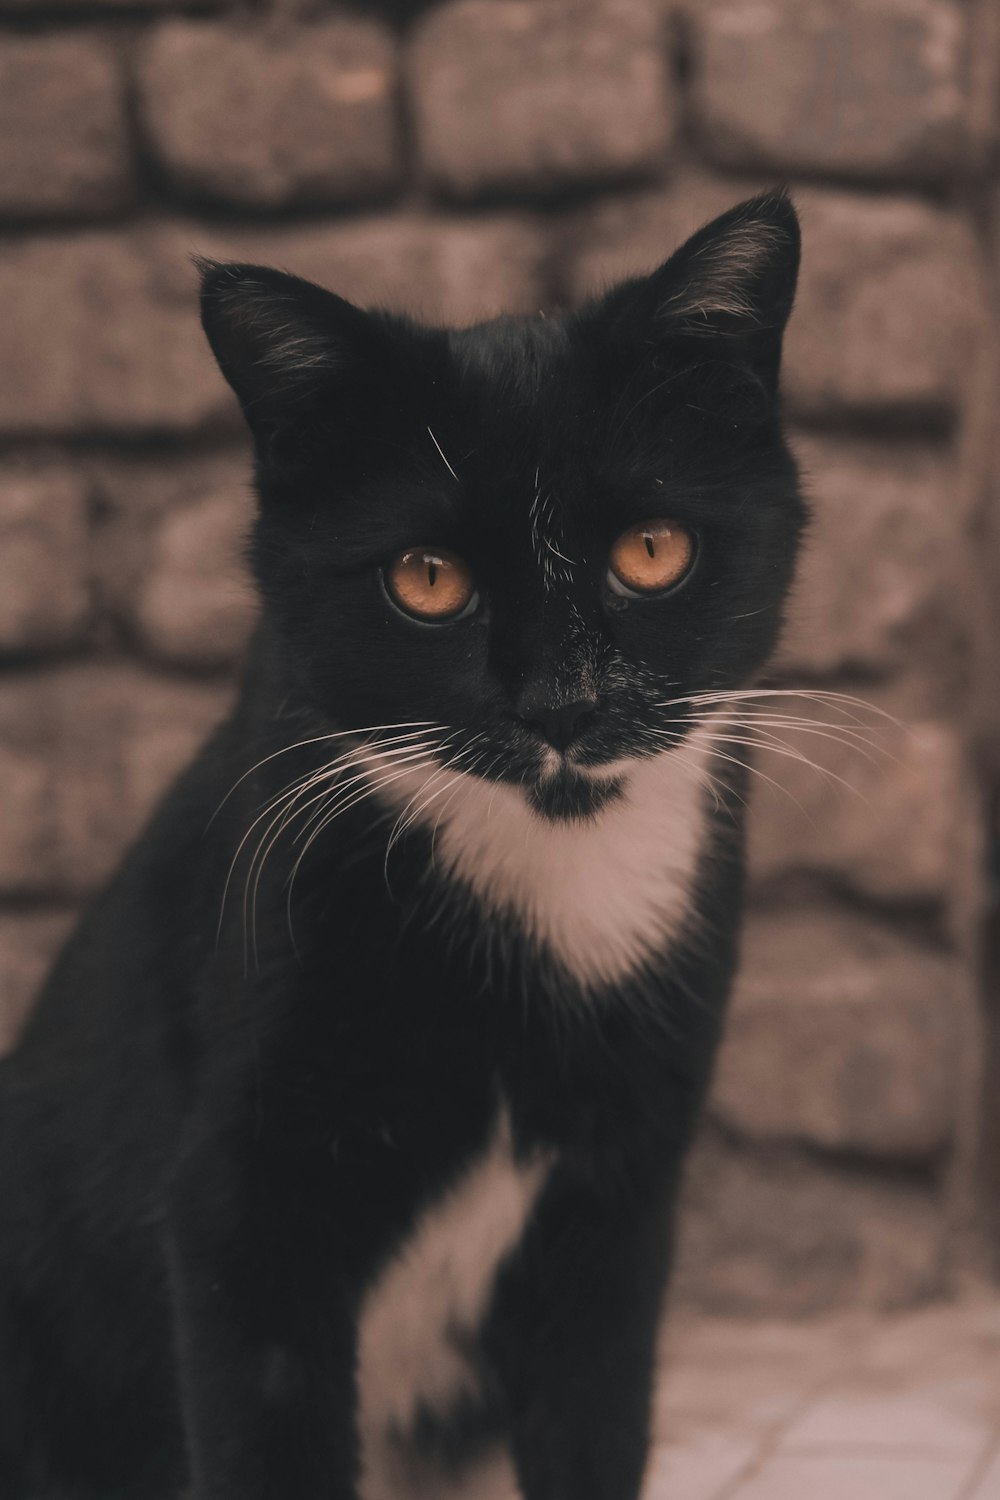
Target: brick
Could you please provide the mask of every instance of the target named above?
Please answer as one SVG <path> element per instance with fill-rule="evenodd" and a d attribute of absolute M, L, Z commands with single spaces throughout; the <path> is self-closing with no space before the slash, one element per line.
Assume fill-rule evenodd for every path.
<path fill-rule="evenodd" d="M 112 622 L 116 638 L 134 646 L 137 635 L 135 620 L 137 603 L 151 568 L 152 539 L 166 512 L 184 507 L 189 499 L 224 485 L 229 472 L 235 477 L 240 457 L 224 455 L 186 460 L 160 454 L 150 457 L 118 453 L 91 460 L 87 469 L 95 500 L 93 557 L 96 605 L 103 623 Z"/>
<path fill-rule="evenodd" d="M 725 1315 L 761 1314 L 799 1316 L 841 1307 L 895 1310 L 939 1298 L 946 1288 L 948 1274 L 943 1206 L 936 1193 L 904 1176 L 817 1160 L 793 1148 L 752 1149 L 726 1141 L 715 1126 L 705 1126 L 689 1160 L 681 1212 L 673 1300 Z"/>
<path fill-rule="evenodd" d="M 15 466 L 9 463 L 0 466 L 0 652 L 36 651 L 69 646 L 83 639 L 90 618 L 91 604 L 88 570 L 88 493 L 84 479 L 74 471 L 58 465 Z"/>
<path fill-rule="evenodd" d="M 9 1051 L 15 1043 L 51 963 L 75 921 L 75 914 L 67 911 L 0 914 L 0 1054 Z"/>
<path fill-rule="evenodd" d="M 958 215 L 904 197 L 867 198 L 808 190 L 797 194 L 803 229 L 803 267 L 795 311 L 789 325 L 785 351 L 785 385 L 792 409 L 811 416 L 840 417 L 860 413 L 921 418 L 945 416 L 961 404 L 972 352 L 979 344 L 988 319 L 980 254 L 970 225 Z"/>
<path fill-rule="evenodd" d="M 760 775 L 753 778 L 749 842 L 750 869 L 760 889 L 801 876 L 819 878 L 834 887 L 883 902 L 945 907 L 954 917 L 969 899 L 980 861 L 980 819 L 973 778 L 957 731 L 931 719 L 894 723 L 850 704 L 839 708 L 812 701 L 807 694 L 786 699 L 759 699 L 762 712 L 786 711 L 807 716 L 811 722 L 801 728 L 774 727 L 772 747 L 758 750 L 752 760 Z M 754 737 L 762 743 L 769 731 L 762 726 Z M 723 746 L 742 756 L 743 746 Z"/>
<path fill-rule="evenodd" d="M 48 215 L 84 211 L 90 216 L 120 207 L 132 194 L 129 130 L 125 109 L 124 86 L 114 54 L 103 41 L 83 35 L 21 36 L 7 34 L 0 37 L 0 211 L 10 216 Z"/>
<path fill-rule="evenodd" d="M 796 437 L 793 445 L 801 464 L 812 513 L 790 606 L 781 660 L 788 673 L 893 672 L 915 665 L 958 688 L 966 684 L 971 664 L 967 581 L 970 569 L 966 529 L 971 519 L 958 502 L 953 456 L 935 447 L 916 444 L 881 445 L 873 442 Z"/>
<path fill-rule="evenodd" d="M 527 214 L 497 213 L 473 218 L 445 217 L 426 218 L 413 214 L 363 219 L 335 227 L 293 231 L 260 231 L 215 238 L 216 253 L 247 257 L 293 270 L 364 306 L 384 306 L 425 321 L 464 325 L 506 313 L 533 313 L 549 300 L 545 267 L 548 246 L 543 228 Z"/>
<path fill-rule="evenodd" d="M 966 8 L 945 0 L 812 0 L 807 6 L 792 0 L 762 0 L 750 6 L 739 0 L 711 0 L 689 10 L 694 61 L 692 94 L 696 133 L 710 156 L 721 165 L 783 172 L 933 181 L 967 170 L 971 162 L 967 99 Z"/>
<path fill-rule="evenodd" d="M 536 310 L 545 296 L 544 268 L 545 240 L 539 228 L 521 215 L 496 215 L 470 221 L 422 218 L 408 215 L 305 230 L 225 230 L 192 222 L 150 223 L 132 232 L 76 234 L 55 240 L 30 237 L 0 246 L 0 299 L 6 314 L 0 325 L 0 431 L 62 433 L 176 431 L 236 422 L 235 406 L 213 362 L 197 319 L 197 281 L 190 259 L 191 252 L 277 264 L 322 282 L 363 303 L 388 305 L 462 324 L 505 311 Z"/>
<path fill-rule="evenodd" d="M 416 30 L 409 59 L 415 124 L 421 158 L 433 183 L 459 197 L 506 191 L 548 191 L 562 186 L 658 171 L 666 161 L 674 135 L 674 113 L 663 14 L 656 0 L 461 0 L 435 8 Z"/>
<path fill-rule="evenodd" d="M 562 249 L 563 260 L 563 291 L 567 301 L 576 305 L 590 297 L 597 296 L 622 279 L 647 273 L 662 263 L 700 227 L 754 193 L 762 184 L 679 172 L 665 188 L 603 199 L 597 206 L 570 216 Z"/>
<path fill-rule="evenodd" d="M 176 664 L 210 667 L 226 666 L 237 660 L 246 646 L 255 618 L 254 598 L 243 568 L 241 551 L 252 516 L 246 481 L 242 486 L 204 493 L 163 517 L 152 538 L 150 569 L 136 603 L 136 622 L 140 638 L 152 656 Z"/>
<path fill-rule="evenodd" d="M 256 614 L 242 549 L 254 514 L 248 453 L 241 449 L 203 459 L 170 463 L 140 459 L 115 461 L 98 466 L 94 480 L 102 518 L 95 548 L 101 605 L 131 643 L 158 661 L 208 670 L 231 665 L 243 652 Z"/>
<path fill-rule="evenodd" d="M 793 413 L 826 420 L 876 416 L 913 421 L 945 418 L 961 404 L 972 349 L 978 347 L 989 320 L 980 253 L 970 226 L 958 215 L 900 195 L 875 198 L 805 188 L 794 195 L 803 223 L 803 258 L 797 299 L 785 341 L 784 388 Z M 564 247 L 563 288 L 571 303 L 599 293 L 622 277 L 647 272 L 665 260 L 693 230 L 758 189 L 759 182 L 719 182 L 693 174 L 680 176 L 664 190 L 609 202 L 572 219 Z"/>
<path fill-rule="evenodd" d="M 0 430 L 30 433 L 189 428 L 230 410 L 227 390 L 211 359 L 197 320 L 195 275 L 186 257 L 194 242 L 181 231 L 150 227 L 131 233 L 87 233 L 54 239 L 26 238 L 0 247 L 0 300 L 6 311 L 0 327 L 0 364 L 6 373 L 0 388 Z"/>
<path fill-rule="evenodd" d="M 139 64 L 141 110 L 152 150 L 167 175 L 187 192 L 267 209 L 369 198 L 389 193 L 399 182 L 401 163 L 395 100 L 397 67 L 392 33 L 374 21 L 344 17 L 319 24 L 281 29 L 183 21 L 167 21 L 153 31 Z"/>
<path fill-rule="evenodd" d="M 111 873 L 129 840 L 138 832 L 156 797 L 189 758 L 225 709 L 228 693 L 219 689 L 147 676 L 131 669 L 87 666 L 9 680 L 0 695 L 0 892 L 20 896 L 77 896 L 91 892 Z"/>
<path fill-rule="evenodd" d="M 913 1159 L 930 1157 L 949 1146 L 954 1126 L 964 979 L 954 960 L 906 942 L 890 928 L 827 907 L 754 916 L 745 933 L 742 961 L 709 1109 L 729 1129 L 755 1140 L 794 1140 L 820 1149 Z"/>

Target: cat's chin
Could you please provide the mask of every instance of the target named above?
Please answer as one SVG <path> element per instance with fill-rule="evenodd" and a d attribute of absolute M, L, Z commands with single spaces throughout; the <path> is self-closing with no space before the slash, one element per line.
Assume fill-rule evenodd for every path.
<path fill-rule="evenodd" d="M 627 779 L 622 775 L 599 777 L 584 774 L 564 765 L 556 771 L 544 775 L 524 788 L 529 805 L 539 816 L 554 822 L 593 820 L 602 812 L 621 798 L 625 790 Z"/>

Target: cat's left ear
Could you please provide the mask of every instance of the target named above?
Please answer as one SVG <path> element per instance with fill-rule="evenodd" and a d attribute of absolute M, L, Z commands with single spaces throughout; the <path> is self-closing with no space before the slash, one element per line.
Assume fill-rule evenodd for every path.
<path fill-rule="evenodd" d="M 797 214 L 786 191 L 777 189 L 741 203 L 702 228 L 648 278 L 627 283 L 609 295 L 599 309 L 619 338 L 638 340 L 647 346 L 685 339 L 706 345 L 712 339 L 724 345 L 726 357 L 737 360 L 752 369 L 770 395 L 776 394 L 783 334 L 794 300 L 800 256 L 800 232 Z"/>
<path fill-rule="evenodd" d="M 374 318 L 336 295 L 297 277 L 267 267 L 200 260 L 202 323 L 220 369 L 237 396 L 259 450 L 267 455 L 285 432 L 302 429 L 314 420 L 342 421 L 367 384 L 374 382 L 383 354 L 383 332 Z"/>

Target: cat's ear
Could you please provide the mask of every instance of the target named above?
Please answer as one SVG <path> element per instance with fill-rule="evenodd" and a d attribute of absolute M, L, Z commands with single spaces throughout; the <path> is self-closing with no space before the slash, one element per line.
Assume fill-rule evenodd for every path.
<path fill-rule="evenodd" d="M 632 282 L 612 293 L 602 308 L 610 316 L 617 336 L 639 340 L 646 346 L 685 339 L 707 344 L 709 340 L 725 341 L 725 357 L 738 360 L 751 368 L 771 395 L 776 392 L 783 332 L 793 305 L 800 257 L 800 234 L 797 214 L 786 191 L 778 189 L 746 200 L 700 229 L 671 258 L 644 280 Z"/>
<path fill-rule="evenodd" d="M 339 297 L 293 275 L 258 266 L 200 260 L 202 325 L 221 371 L 236 394 L 258 446 L 266 450 L 291 426 L 302 426 L 322 411 L 333 417 L 338 407 L 338 387 L 356 391 L 373 359 L 378 338 L 374 318 Z"/>

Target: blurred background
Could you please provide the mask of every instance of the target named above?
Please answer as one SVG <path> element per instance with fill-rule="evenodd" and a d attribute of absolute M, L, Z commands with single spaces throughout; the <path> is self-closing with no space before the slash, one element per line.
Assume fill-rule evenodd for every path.
<path fill-rule="evenodd" d="M 251 513 L 245 440 L 199 330 L 191 252 L 277 263 L 356 299 L 464 323 L 498 312 L 564 308 L 623 274 L 657 265 L 697 225 L 762 185 L 789 181 L 802 214 L 805 247 L 800 297 L 787 339 L 787 407 L 817 513 L 776 682 L 856 693 L 903 722 L 867 718 L 886 753 L 870 758 L 814 731 L 785 740 L 821 770 L 779 750 L 763 755 L 753 814 L 751 916 L 729 1034 L 688 1186 L 676 1300 L 721 1314 L 892 1310 L 954 1297 L 994 1275 L 1000 1200 L 1000 936 L 994 881 L 1000 746 L 996 608 L 996 187 L 1000 5 L 956 0 L 451 0 L 426 5 L 235 4 L 174 0 L 0 0 L 0 1040 L 11 1045 L 52 952 L 169 779 L 224 710 L 253 615 L 239 553 Z"/>

